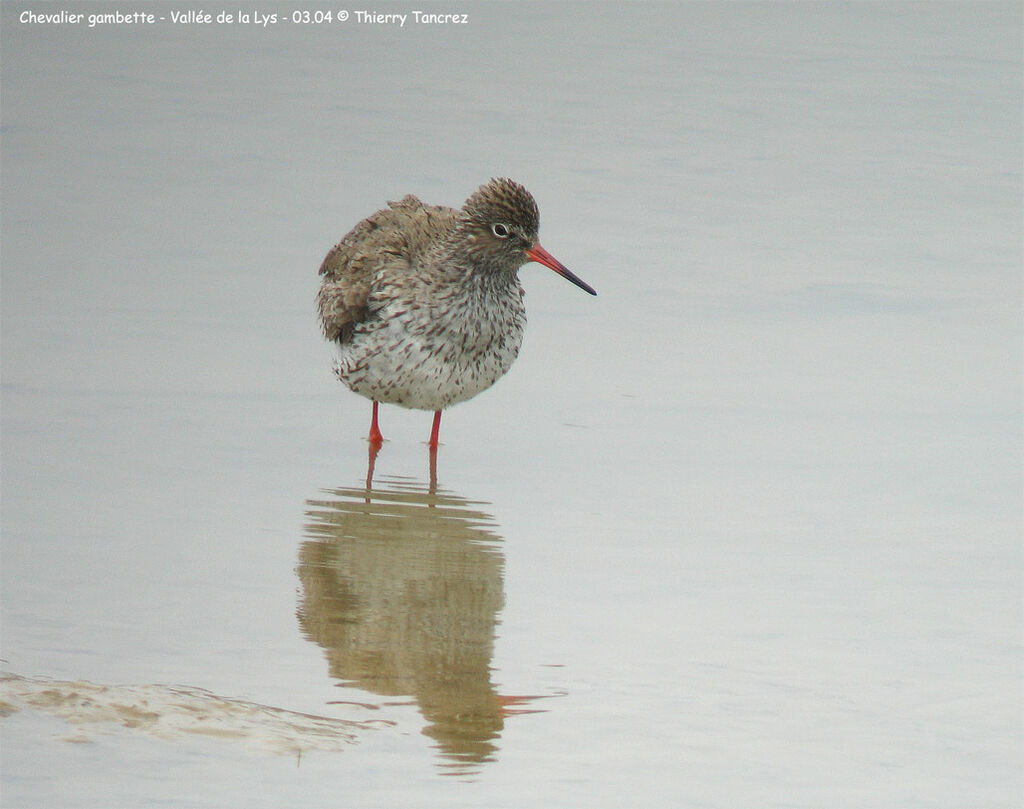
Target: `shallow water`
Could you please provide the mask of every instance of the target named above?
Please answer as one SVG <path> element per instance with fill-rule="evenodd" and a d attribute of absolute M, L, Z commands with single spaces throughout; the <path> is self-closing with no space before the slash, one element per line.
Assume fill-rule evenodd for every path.
<path fill-rule="evenodd" d="M 1021 12 L 1017 4 L 495 4 L 467 6 L 469 26 L 148 26 L 95 28 L 18 23 L 24 4 L 3 3 L 2 482 L 3 806 L 623 806 L 1011 806 L 1024 804 L 1021 677 Z M 515 176 L 539 199 L 544 246 L 599 291 L 594 299 L 536 264 L 522 269 L 530 321 L 520 359 L 493 389 L 445 413 L 435 463 L 425 447 L 431 414 L 382 407 L 383 449 L 368 467 L 369 404 L 335 382 L 314 318 L 316 270 L 325 252 L 361 217 L 405 193 L 456 206 L 490 175 Z"/>

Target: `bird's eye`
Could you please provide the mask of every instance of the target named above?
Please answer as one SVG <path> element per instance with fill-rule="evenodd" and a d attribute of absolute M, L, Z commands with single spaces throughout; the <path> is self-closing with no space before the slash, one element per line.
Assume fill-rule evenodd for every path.
<path fill-rule="evenodd" d="M 491 228 L 492 232 L 496 237 L 504 239 L 510 235 L 510 229 L 507 225 L 500 223 L 494 223 Z"/>

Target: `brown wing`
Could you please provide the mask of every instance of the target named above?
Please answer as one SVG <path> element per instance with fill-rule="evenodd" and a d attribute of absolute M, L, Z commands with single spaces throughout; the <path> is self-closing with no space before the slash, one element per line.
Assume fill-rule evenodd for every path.
<path fill-rule="evenodd" d="M 376 278 L 386 278 L 389 273 L 404 273 L 415 267 L 429 246 L 442 238 L 455 224 L 459 212 L 447 207 L 425 205 L 413 195 L 408 195 L 399 202 L 388 202 L 388 208 L 380 210 L 358 223 L 326 256 L 319 271 L 322 280 L 317 299 L 322 328 L 326 339 L 343 342 L 350 338 L 353 327 L 369 316 L 367 303 Z"/>

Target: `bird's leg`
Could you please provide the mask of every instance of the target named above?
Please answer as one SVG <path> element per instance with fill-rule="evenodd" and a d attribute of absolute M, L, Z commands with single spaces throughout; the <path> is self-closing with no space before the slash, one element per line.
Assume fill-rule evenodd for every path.
<path fill-rule="evenodd" d="M 437 410 L 434 414 L 432 429 L 429 441 L 428 446 L 435 449 L 438 445 L 438 439 L 441 416 L 441 410 Z"/>
<path fill-rule="evenodd" d="M 373 400 L 372 407 L 372 418 L 370 430 L 368 438 L 371 444 L 375 444 L 379 447 L 383 442 L 383 438 L 378 425 L 378 402 Z"/>
<path fill-rule="evenodd" d="M 368 462 L 366 480 L 366 497 L 365 501 L 367 504 L 371 502 L 371 496 L 375 463 L 376 458 L 381 446 L 380 443 L 370 442 L 368 450 Z"/>

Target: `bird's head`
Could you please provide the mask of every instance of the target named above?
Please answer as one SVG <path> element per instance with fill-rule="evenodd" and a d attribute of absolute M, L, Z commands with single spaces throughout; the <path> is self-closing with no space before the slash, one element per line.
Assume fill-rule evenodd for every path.
<path fill-rule="evenodd" d="M 496 178 L 483 185 L 464 203 L 460 224 L 477 263 L 513 273 L 526 263 L 532 261 L 545 265 L 592 295 L 597 295 L 591 287 L 576 276 L 542 247 L 538 241 L 539 211 L 533 196 L 520 184 L 506 178 Z"/>

